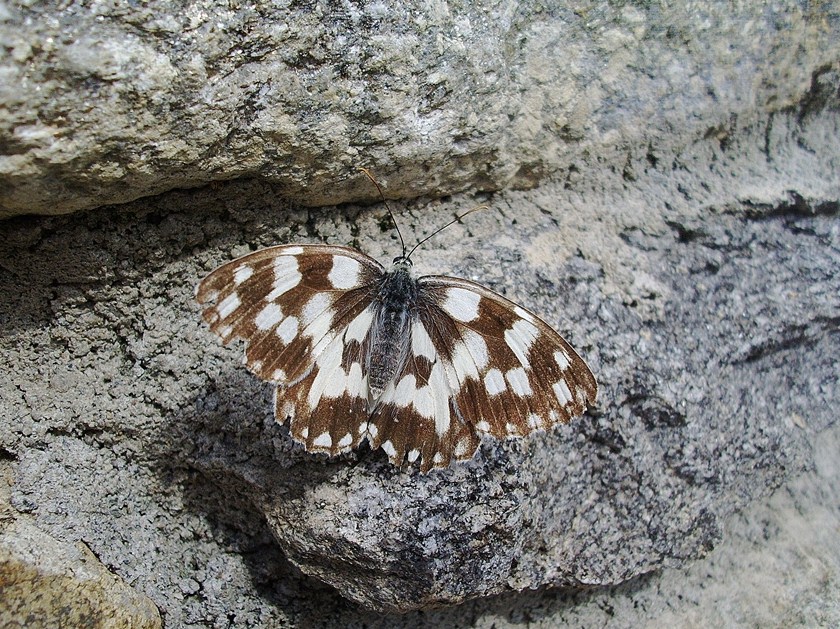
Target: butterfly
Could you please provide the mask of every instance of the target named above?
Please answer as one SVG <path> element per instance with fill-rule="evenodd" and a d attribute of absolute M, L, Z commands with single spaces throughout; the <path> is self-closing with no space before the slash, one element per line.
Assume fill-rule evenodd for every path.
<path fill-rule="evenodd" d="M 350 451 L 367 440 L 372 449 L 382 448 L 393 465 L 417 464 L 423 473 L 474 457 L 483 434 L 499 438 L 521 436 L 572 420 L 595 402 L 598 384 L 588 366 L 564 339 L 536 315 L 483 286 L 464 279 L 437 275 L 414 277 L 410 254 L 431 235 L 407 252 L 401 234 L 402 252 L 387 269 L 369 256 L 346 246 L 301 244 L 279 245 L 251 253 L 213 269 L 197 286 L 196 300 L 207 305 L 202 317 L 225 344 L 236 338 L 245 340 L 245 365 L 261 379 L 275 384 L 275 417 L 280 424 L 290 420 L 290 435 L 309 451 L 336 455 Z"/>

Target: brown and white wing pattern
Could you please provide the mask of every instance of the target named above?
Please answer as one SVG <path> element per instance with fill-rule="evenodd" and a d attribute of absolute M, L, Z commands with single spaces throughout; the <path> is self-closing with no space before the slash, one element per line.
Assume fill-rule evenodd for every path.
<path fill-rule="evenodd" d="M 544 430 L 559 423 L 567 423 L 595 402 L 597 394 L 596 380 L 585 362 L 560 335 L 533 313 L 480 285 L 466 280 L 439 276 L 427 276 L 418 280 L 429 305 L 421 314 L 437 351 L 447 358 L 447 375 L 453 389 L 456 414 L 468 421 L 478 433 L 500 438 L 525 435 L 535 430 Z"/>
<path fill-rule="evenodd" d="M 372 447 L 382 447 L 393 464 L 400 465 L 406 460 L 410 463 L 420 462 L 421 471 L 448 466 L 452 459 L 470 459 L 479 445 L 479 438 L 471 424 L 460 415 L 457 404 L 460 385 L 451 378 L 451 366 L 445 344 L 436 346 L 422 317 L 415 317 L 411 321 L 406 350 L 407 359 L 378 399 L 370 420 L 369 431 Z"/>
<path fill-rule="evenodd" d="M 204 310 L 204 319 L 226 344 L 235 337 L 245 340 L 245 365 L 260 378 L 276 384 L 276 417 L 281 423 L 291 419 L 291 435 L 310 451 L 336 454 L 355 448 L 365 436 L 369 409 L 364 343 L 372 321 L 371 304 L 376 284 L 384 269 L 372 258 L 346 247 L 310 245 L 283 245 L 258 251 L 224 264 L 209 274 L 198 286 L 195 298 L 201 303 L 215 302 Z"/>
<path fill-rule="evenodd" d="M 290 433 L 309 451 L 335 455 L 355 448 L 364 440 L 384 450 L 393 464 L 418 463 L 423 472 L 473 457 L 483 434 L 499 438 L 519 436 L 569 421 L 595 402 L 598 385 L 586 364 L 563 338 L 534 314 L 482 286 L 465 280 L 440 276 L 412 277 L 410 259 L 401 255 L 387 272 L 379 263 L 353 249 L 338 246 L 286 245 L 258 251 L 218 267 L 201 282 L 195 296 L 205 307 L 204 318 L 225 343 L 237 337 L 246 341 L 245 364 L 260 378 L 276 384 L 275 411 L 278 422 L 290 421 Z"/>
<path fill-rule="evenodd" d="M 472 459 L 483 434 L 499 438 L 521 436 L 569 421 L 595 402 L 598 384 L 587 365 L 559 334 L 529 311 L 482 286 L 465 280 L 438 275 L 419 278 L 418 308 L 411 325 L 409 359 L 383 394 L 371 420 L 374 446 L 382 446 L 394 464 L 421 459 L 421 470 L 448 466 L 452 460 Z"/>

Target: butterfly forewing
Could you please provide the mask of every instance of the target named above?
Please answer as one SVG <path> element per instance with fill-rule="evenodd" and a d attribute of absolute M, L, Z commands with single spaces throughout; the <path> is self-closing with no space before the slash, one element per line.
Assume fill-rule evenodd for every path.
<path fill-rule="evenodd" d="M 291 434 L 309 450 L 335 453 L 355 447 L 363 437 L 368 414 L 366 373 L 362 346 L 370 325 L 363 313 L 370 305 L 375 284 L 384 271 L 374 260 L 352 249 L 332 246 L 301 245 L 273 247 L 250 254 L 221 266 L 208 275 L 199 285 L 196 296 L 199 303 L 216 302 L 204 310 L 204 318 L 226 343 L 234 338 L 245 339 L 245 364 L 259 377 L 277 384 L 276 414 L 279 421 L 291 420 Z"/>
<path fill-rule="evenodd" d="M 471 422 L 478 432 L 500 438 L 527 434 L 537 429 L 545 429 L 555 424 L 568 422 L 596 400 L 597 386 L 593 375 L 585 363 L 562 337 L 534 314 L 480 285 L 461 279 L 429 275 L 418 280 L 434 306 L 423 312 L 439 353 L 449 357 L 449 375 L 457 408 L 463 416 L 475 419 Z"/>
<path fill-rule="evenodd" d="M 219 267 L 200 283 L 196 295 L 200 303 L 216 302 L 205 309 L 204 318 L 225 343 L 236 337 L 246 340 L 245 363 L 258 376 L 277 385 L 275 407 L 277 421 L 291 420 L 290 433 L 309 450 L 333 455 L 350 450 L 367 438 L 373 448 L 381 447 L 395 465 L 418 462 L 422 471 L 473 457 L 483 433 L 499 438 L 521 435 L 572 419 L 596 400 L 596 381 L 585 363 L 557 333 L 535 315 L 487 289 L 469 281 L 442 276 L 410 277 L 408 259 L 386 271 L 379 263 L 355 250 L 339 246 L 289 245 L 260 250 Z"/>

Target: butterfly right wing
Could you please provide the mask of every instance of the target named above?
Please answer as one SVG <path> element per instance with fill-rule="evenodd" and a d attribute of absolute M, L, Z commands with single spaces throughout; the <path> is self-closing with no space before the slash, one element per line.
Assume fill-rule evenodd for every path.
<path fill-rule="evenodd" d="M 383 448 L 394 465 L 420 460 L 421 471 L 448 466 L 452 460 L 472 459 L 483 433 L 500 438 L 522 435 L 568 421 L 596 401 L 597 384 L 587 365 L 558 333 L 531 312 L 482 286 L 466 280 L 441 276 L 420 277 L 416 312 L 410 324 L 409 337 L 405 339 L 407 359 L 382 394 L 370 420 L 371 446 Z"/>
<path fill-rule="evenodd" d="M 597 395 L 597 383 L 590 369 L 565 339 L 533 313 L 483 286 L 463 279 L 439 276 L 427 276 L 419 280 L 430 305 L 430 334 L 439 352 L 449 357 L 449 377 L 458 411 L 478 432 L 500 438 L 523 435 L 569 421 L 594 403 Z"/>
<path fill-rule="evenodd" d="M 225 264 L 210 273 L 198 286 L 195 297 L 200 303 L 215 302 L 204 309 L 204 319 L 226 344 L 236 337 L 246 340 L 245 363 L 259 378 L 277 384 L 275 407 L 277 420 L 281 423 L 290 418 L 292 436 L 311 451 L 335 454 L 354 448 L 365 437 L 368 416 L 367 379 L 364 344 L 372 319 L 372 300 L 376 284 L 383 272 L 381 265 L 371 258 L 347 247 L 316 245 L 282 245 L 257 251 Z"/>
<path fill-rule="evenodd" d="M 381 446 L 395 465 L 422 457 L 421 471 L 448 466 L 452 460 L 472 459 L 483 433 L 499 438 L 520 436 L 570 420 L 596 401 L 597 384 L 587 365 L 558 333 L 529 311 L 482 286 L 466 280 L 440 276 L 421 277 L 417 315 L 411 324 L 408 359 L 384 393 L 371 419 L 375 437 L 372 446 Z"/>

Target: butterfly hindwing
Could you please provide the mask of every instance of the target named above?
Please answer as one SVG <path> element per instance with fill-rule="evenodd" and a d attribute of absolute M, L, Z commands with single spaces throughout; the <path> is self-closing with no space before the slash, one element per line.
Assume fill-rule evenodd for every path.
<path fill-rule="evenodd" d="M 447 467 L 452 459 L 471 458 L 478 445 L 478 439 L 471 427 L 459 414 L 455 404 L 455 390 L 448 374 L 448 355 L 440 352 L 431 337 L 421 317 L 412 319 L 409 332 L 405 340 L 407 359 L 379 399 L 371 418 L 372 447 L 382 447 L 393 464 L 401 465 L 405 459 L 410 463 L 420 460 L 421 471 L 427 471 L 433 467 Z M 420 308 L 425 307 L 422 293 L 419 299 Z"/>
<path fill-rule="evenodd" d="M 287 387 L 278 384 L 275 397 L 275 416 L 280 423 L 290 419 L 290 433 L 311 452 L 323 452 L 333 455 L 355 448 L 367 434 L 367 421 L 369 414 L 367 388 L 367 375 L 363 369 L 364 363 L 361 347 L 346 338 L 347 334 L 345 329 L 342 333 L 331 334 L 323 341 L 325 346 L 304 378 Z"/>

